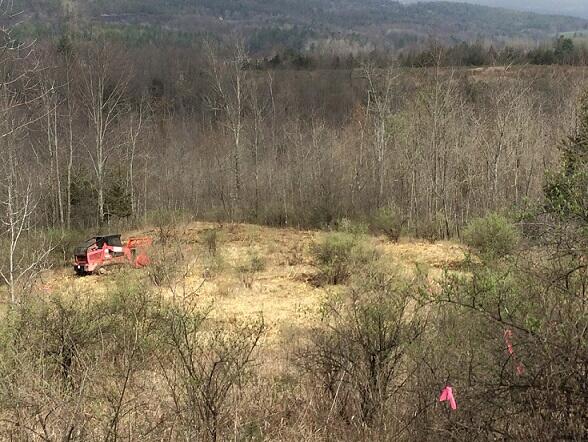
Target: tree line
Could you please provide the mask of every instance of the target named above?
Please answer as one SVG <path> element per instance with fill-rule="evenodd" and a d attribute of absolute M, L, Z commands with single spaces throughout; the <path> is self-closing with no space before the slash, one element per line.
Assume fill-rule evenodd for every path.
<path fill-rule="evenodd" d="M 429 47 L 424 49 L 414 49 L 400 52 L 398 59 L 399 65 L 407 67 L 430 67 L 440 64 L 444 66 L 456 66 L 535 65 L 560 65 L 585 66 L 588 60 L 588 48 L 584 42 L 582 33 L 577 39 L 561 35 L 550 44 L 544 43 L 529 47 L 516 46 L 505 44 L 498 47 L 480 42 L 464 42 L 451 46 L 445 46 L 436 42 L 429 43 Z"/>
<path fill-rule="evenodd" d="M 2 154 L 4 161 L 4 202 L 14 198 L 13 211 L 26 203 L 36 207 L 29 221 L 32 225 L 60 229 L 99 227 L 116 220 L 144 220 L 157 211 L 183 211 L 202 218 L 257 222 L 275 225 L 325 226 L 342 217 L 365 218 L 386 207 L 398 212 L 412 234 L 442 238 L 459 235 L 460 228 L 472 218 L 494 210 L 510 211 L 523 209 L 542 194 L 542 170 L 551 167 L 559 156 L 553 146 L 572 121 L 574 98 L 582 86 L 580 77 L 558 69 L 538 71 L 508 67 L 487 77 L 444 67 L 441 58 L 432 68 L 417 70 L 363 63 L 355 69 L 304 70 L 288 69 L 273 70 L 256 65 L 242 44 L 223 46 L 210 42 L 193 47 L 126 47 L 106 39 L 78 40 L 64 35 L 59 41 L 38 41 L 34 46 L 7 39 L 2 50 Z"/>

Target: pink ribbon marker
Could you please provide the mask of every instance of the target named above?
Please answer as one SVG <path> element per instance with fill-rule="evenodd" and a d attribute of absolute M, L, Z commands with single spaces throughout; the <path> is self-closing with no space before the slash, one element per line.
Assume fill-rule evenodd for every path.
<path fill-rule="evenodd" d="M 440 402 L 448 401 L 451 409 L 456 410 L 457 409 L 457 405 L 454 397 L 452 387 L 448 386 L 446 386 L 442 391 L 440 396 L 439 399 Z"/>
<path fill-rule="evenodd" d="M 514 349 L 512 344 L 512 340 L 513 332 L 509 329 L 504 330 L 504 338 L 507 348 L 508 353 L 512 356 L 513 359 L 516 363 L 516 371 L 517 375 L 522 376 L 525 372 L 525 368 L 522 363 L 518 361 L 514 353 Z"/>
<path fill-rule="evenodd" d="M 504 332 L 504 339 L 507 346 L 507 350 L 510 355 L 514 355 L 514 351 L 511 339 L 512 337 L 512 330 L 508 329 L 507 328 Z"/>

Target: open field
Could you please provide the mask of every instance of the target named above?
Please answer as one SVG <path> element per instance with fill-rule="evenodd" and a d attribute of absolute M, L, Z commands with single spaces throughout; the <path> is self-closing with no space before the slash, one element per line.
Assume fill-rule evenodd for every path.
<path fill-rule="evenodd" d="M 310 245 L 325 233 L 316 231 L 303 231 L 287 228 L 274 228 L 243 224 L 221 224 L 198 222 L 178 227 L 164 233 L 166 244 L 161 241 L 161 233 L 154 229 L 132 232 L 132 235 L 149 235 L 157 239 L 150 253 L 153 260 L 177 267 L 181 273 L 173 284 L 163 289 L 167 296 L 190 296 L 203 306 L 212 305 L 213 315 L 225 320 L 254 318 L 262 315 L 269 328 L 269 335 L 272 340 L 287 335 L 289 330 L 305 326 L 317 318 L 317 311 L 326 295 L 340 289 L 337 285 L 317 287 L 312 281 L 317 272 L 310 253 Z M 390 266 L 390 271 L 410 277 L 418 269 L 426 273 L 431 282 L 440 277 L 444 268 L 455 268 L 463 261 L 465 249 L 460 245 L 445 241 L 432 243 L 405 238 L 395 244 L 382 237 L 370 237 L 370 241 L 381 251 L 385 264 Z M 93 275 L 82 278 L 75 276 L 71 268 L 61 268 L 44 273 L 41 278 L 42 293 L 65 292 L 84 297 L 100 296 L 119 281 L 118 275 L 122 272 L 125 279 L 129 277 L 152 285 L 150 274 L 154 270 L 111 269 L 107 275 Z M 218 232 L 218 249 L 214 260 L 209 254 L 203 239 L 204 233 L 213 229 Z M 245 278 L 240 270 L 253 256 L 262 263 L 260 270 Z"/>

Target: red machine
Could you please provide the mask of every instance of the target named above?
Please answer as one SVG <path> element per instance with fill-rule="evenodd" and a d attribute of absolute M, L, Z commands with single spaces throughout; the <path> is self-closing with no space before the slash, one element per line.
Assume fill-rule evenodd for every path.
<path fill-rule="evenodd" d="M 121 234 L 111 235 L 97 236 L 89 239 L 74 249 L 74 269 L 78 275 L 84 275 L 93 273 L 107 266 L 115 264 L 129 264 L 137 268 L 149 265 L 150 261 L 145 249 L 151 246 L 152 242 L 152 238 L 130 238 L 124 245 L 121 239 Z"/>

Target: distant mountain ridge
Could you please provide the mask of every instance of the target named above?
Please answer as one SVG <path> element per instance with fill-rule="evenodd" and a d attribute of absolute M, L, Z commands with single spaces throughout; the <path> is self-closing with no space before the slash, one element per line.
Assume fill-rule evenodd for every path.
<path fill-rule="evenodd" d="M 588 1 L 584 0 L 460 0 L 467 3 L 496 7 L 507 8 L 515 10 L 528 11 L 544 14 L 557 14 L 578 17 L 588 19 Z M 402 0 L 403 3 L 415 3 L 421 0 Z"/>
<path fill-rule="evenodd" d="M 401 48 L 432 38 L 450 43 L 480 39 L 505 40 L 517 38 L 534 41 L 550 39 L 559 33 L 588 29 L 588 20 L 558 15 L 544 15 L 463 3 L 455 3 L 443 1 L 410 3 L 388 0 L 137 0 L 14 0 L 15 7 L 24 11 L 24 16 L 41 23 L 57 22 L 60 16 L 72 15 L 81 20 L 119 25 L 151 25 L 179 31 L 214 33 L 221 36 L 236 32 L 249 38 L 267 40 L 258 42 L 257 47 L 262 48 L 275 39 L 302 47 L 317 39 L 349 39 L 360 45 Z M 495 3 L 504 0 L 486 0 Z M 512 0 L 515 5 L 522 0 Z"/>

